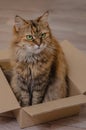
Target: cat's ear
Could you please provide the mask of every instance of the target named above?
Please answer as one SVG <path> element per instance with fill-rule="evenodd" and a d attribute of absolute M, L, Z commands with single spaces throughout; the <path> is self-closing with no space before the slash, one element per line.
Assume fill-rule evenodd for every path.
<path fill-rule="evenodd" d="M 48 20 L 49 11 L 46 11 L 43 15 L 38 18 L 38 21 L 40 21 L 40 20 L 44 22 L 47 22 Z"/>
<path fill-rule="evenodd" d="M 20 17 L 21 16 L 16 15 L 15 18 L 15 23 L 14 27 L 15 27 L 17 33 L 19 31 L 21 27 L 27 24 L 27 21 Z"/>

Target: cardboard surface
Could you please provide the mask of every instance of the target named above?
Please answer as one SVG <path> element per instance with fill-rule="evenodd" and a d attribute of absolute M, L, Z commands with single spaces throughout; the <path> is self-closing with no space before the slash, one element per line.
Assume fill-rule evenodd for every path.
<path fill-rule="evenodd" d="M 41 115 L 31 116 L 24 111 L 22 110 L 20 117 L 24 117 L 19 119 L 21 120 L 18 120 L 20 127 L 23 128 L 35 125 L 47 122 L 55 120 L 66 117 L 74 115 L 79 113 L 80 109 L 80 108 L 79 104 L 78 106 L 68 107 L 69 108 L 59 109 L 58 111 L 58 109 L 51 112 L 43 113 L 39 114 Z M 18 111 L 16 114 L 18 115 Z"/>
<path fill-rule="evenodd" d="M 73 46 L 72 44 L 65 40 L 66 41 L 63 41 L 61 45 L 65 54 L 69 67 L 69 76 L 72 81 L 78 88 L 81 92 L 82 93 L 86 93 L 86 54 L 81 51 Z"/>
<path fill-rule="evenodd" d="M 51 112 L 57 110 L 66 108 L 75 106 L 86 103 L 86 96 L 84 95 L 76 95 L 78 96 L 74 96 L 66 98 L 58 99 L 58 100 L 45 103 L 43 103 L 41 104 L 28 107 L 24 107 L 23 110 L 29 114 L 31 116 L 35 116 L 49 112 Z"/>
<path fill-rule="evenodd" d="M 20 108 L 19 104 L 16 99 L 11 89 L 10 88 L 10 87 L 5 77 L 4 76 L 4 75 L 1 69 L 0 70 L 0 113 L 1 113 L 13 110 L 19 108 Z"/>
<path fill-rule="evenodd" d="M 14 118 L 14 115 L 12 111 L 10 111 L 8 112 L 0 113 L 0 117 L 7 117 Z"/>

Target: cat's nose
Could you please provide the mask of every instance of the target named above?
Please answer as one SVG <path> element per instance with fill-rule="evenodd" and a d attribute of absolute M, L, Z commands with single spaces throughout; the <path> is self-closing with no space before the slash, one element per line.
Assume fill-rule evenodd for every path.
<path fill-rule="evenodd" d="M 40 43 L 40 39 L 36 39 L 35 44 L 39 46 L 40 46 L 41 42 Z"/>

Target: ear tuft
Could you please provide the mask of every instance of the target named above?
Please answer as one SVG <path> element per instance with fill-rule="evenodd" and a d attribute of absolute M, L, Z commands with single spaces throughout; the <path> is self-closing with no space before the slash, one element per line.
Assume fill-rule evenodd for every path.
<path fill-rule="evenodd" d="M 41 21 L 47 22 L 49 13 L 49 11 L 46 11 L 43 15 L 39 17 L 39 20 L 43 20 Z"/>

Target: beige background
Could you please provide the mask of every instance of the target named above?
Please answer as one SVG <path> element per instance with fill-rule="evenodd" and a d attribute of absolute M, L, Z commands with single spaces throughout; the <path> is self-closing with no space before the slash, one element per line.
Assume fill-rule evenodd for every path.
<path fill-rule="evenodd" d="M 16 14 L 28 19 L 31 19 L 36 17 L 37 16 L 41 15 L 44 11 L 49 10 L 50 10 L 49 22 L 53 33 L 57 38 L 60 41 L 67 39 L 68 40 L 78 48 L 86 52 L 86 0 L 0 0 L 0 49 L 4 49 L 9 48 L 12 37 L 12 26 L 14 21 L 14 17 Z M 58 130 L 85 130 L 86 128 L 86 105 L 83 105 L 80 114 L 66 119 L 62 119 L 58 121 L 52 122 L 46 124 L 33 127 L 24 129 L 27 130 Z M 0 130 L 20 130 L 18 125 L 15 119 L 1 118 L 0 116 Z"/>

